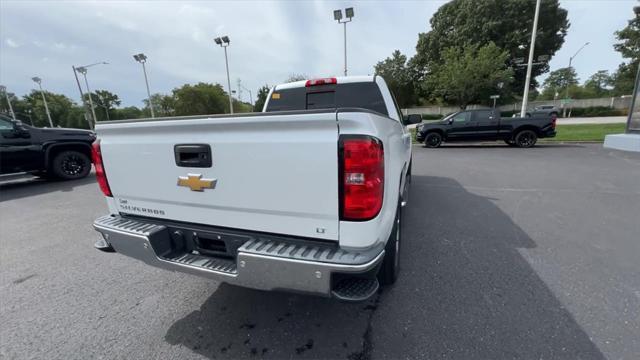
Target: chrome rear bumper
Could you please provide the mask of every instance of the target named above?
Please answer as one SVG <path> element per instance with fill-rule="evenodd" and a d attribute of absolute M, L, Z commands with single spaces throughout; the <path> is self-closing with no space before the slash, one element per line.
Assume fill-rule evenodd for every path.
<path fill-rule="evenodd" d="M 262 290 L 283 290 L 308 293 L 324 296 L 331 296 L 337 279 L 362 274 L 374 274 L 384 255 L 383 245 L 363 251 L 345 251 L 335 245 L 305 241 L 298 241 L 294 238 L 222 229 L 218 238 L 232 237 L 236 241 L 244 241 L 237 249 L 234 257 L 207 256 L 187 248 L 177 249 L 170 233 L 170 226 L 112 215 L 97 218 L 94 222 L 94 227 L 103 237 L 100 247 L 109 246 L 119 253 L 142 261 L 152 266 L 201 276 L 219 281 Z"/>

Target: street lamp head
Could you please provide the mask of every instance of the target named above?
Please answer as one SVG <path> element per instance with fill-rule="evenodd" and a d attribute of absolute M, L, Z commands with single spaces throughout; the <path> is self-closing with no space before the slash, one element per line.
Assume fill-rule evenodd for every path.
<path fill-rule="evenodd" d="M 216 44 L 221 45 L 222 45 L 222 41 L 220 37 L 216 37 L 214 40 Z"/>
<path fill-rule="evenodd" d="M 350 19 L 354 17 L 354 10 L 351 6 L 351 8 L 346 8 L 345 11 L 346 17 Z"/>
<path fill-rule="evenodd" d="M 87 69 L 84 67 L 77 67 L 76 70 L 77 71 L 82 74 L 86 74 L 87 73 Z"/>
<path fill-rule="evenodd" d="M 32 77 L 32 80 L 37 83 L 40 84 L 42 79 L 38 77 Z"/>
<path fill-rule="evenodd" d="M 338 10 L 334 10 L 333 12 L 334 16 L 334 20 L 339 21 L 342 19 L 342 10 L 340 9 Z"/>
<path fill-rule="evenodd" d="M 222 36 L 221 38 L 224 43 L 229 44 L 230 44 L 230 40 L 228 36 Z"/>
<path fill-rule="evenodd" d="M 134 55 L 133 54 L 134 59 L 139 62 L 142 63 L 146 62 L 147 57 L 142 53 Z"/>

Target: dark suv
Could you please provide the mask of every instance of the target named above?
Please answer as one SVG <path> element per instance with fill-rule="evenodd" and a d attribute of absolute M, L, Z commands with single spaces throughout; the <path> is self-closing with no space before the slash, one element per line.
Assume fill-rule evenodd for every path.
<path fill-rule="evenodd" d="M 0 116 L 0 175 L 27 172 L 43 177 L 69 180 L 82 178 L 87 176 L 91 169 L 91 146 L 96 137 L 94 132 L 87 130 L 59 128 L 38 128 L 25 125 L 19 121 L 15 121 L 5 116 Z"/>

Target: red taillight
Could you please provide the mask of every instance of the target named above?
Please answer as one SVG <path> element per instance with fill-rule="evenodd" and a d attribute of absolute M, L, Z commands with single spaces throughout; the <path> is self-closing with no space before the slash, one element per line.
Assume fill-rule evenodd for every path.
<path fill-rule="evenodd" d="M 552 122 L 552 129 L 555 129 L 556 128 L 557 116 L 556 114 L 552 114 L 551 116 Z"/>
<path fill-rule="evenodd" d="M 97 179 L 99 186 L 101 190 L 105 196 L 112 197 L 112 195 L 107 179 L 103 164 L 100 145 L 100 139 L 96 139 L 92 145 L 92 158 L 94 165 Z"/>
<path fill-rule="evenodd" d="M 342 139 L 342 172 L 340 176 L 342 195 L 341 219 L 360 221 L 369 220 L 377 216 L 382 206 L 384 190 L 384 153 L 382 143 L 376 138 L 365 136 L 350 136 Z"/>
<path fill-rule="evenodd" d="M 307 80 L 305 86 L 307 87 L 320 85 L 324 85 L 337 84 L 337 79 L 335 78 L 319 78 L 321 79 L 317 79 Z"/>

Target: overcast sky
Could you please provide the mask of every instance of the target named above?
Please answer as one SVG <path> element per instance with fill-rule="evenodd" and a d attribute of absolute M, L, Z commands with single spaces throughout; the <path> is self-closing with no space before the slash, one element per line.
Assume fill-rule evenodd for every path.
<path fill-rule="evenodd" d="M 237 90 L 237 80 L 256 94 L 256 89 L 265 83 L 273 85 L 283 81 L 291 73 L 302 73 L 311 77 L 341 75 L 343 66 L 342 26 L 333 21 L 332 10 L 351 6 L 355 7 L 355 19 L 347 25 L 349 75 L 372 74 L 374 65 L 397 49 L 410 56 L 414 54 L 418 33 L 429 30 L 429 19 L 443 1 L 388 2 L 356 1 L 323 2 L 317 1 L 246 2 L 198 1 L 194 2 L 108 1 L 75 2 L 65 1 L 20 1 L 0 0 L 0 82 L 13 92 L 21 96 L 35 87 L 30 77 L 40 76 L 47 90 L 63 93 L 77 101 L 79 96 L 71 66 L 106 61 L 110 64 L 91 67 L 88 76 L 92 90 L 105 89 L 118 94 L 126 105 L 141 106 L 146 94 L 141 66 L 131 56 L 141 51 L 148 56 L 147 68 L 152 92 L 169 93 L 172 89 L 185 83 L 218 82 L 227 87 L 223 51 L 212 40 L 214 36 L 227 35 L 231 38 L 229 57 L 232 89 Z M 624 27 L 633 15 L 632 7 L 638 3 L 632 0 L 561 0 L 561 6 L 568 10 L 571 26 L 562 49 L 552 58 L 551 69 L 567 66 L 569 58 L 585 41 L 591 42 L 573 62 L 581 81 L 599 69 L 614 71 L 623 59 L 613 50 L 614 32 Z M 246 102 L 250 99 L 246 91 L 242 97 Z"/>

